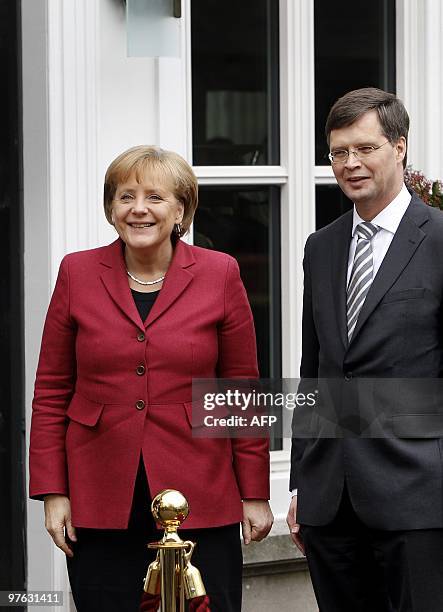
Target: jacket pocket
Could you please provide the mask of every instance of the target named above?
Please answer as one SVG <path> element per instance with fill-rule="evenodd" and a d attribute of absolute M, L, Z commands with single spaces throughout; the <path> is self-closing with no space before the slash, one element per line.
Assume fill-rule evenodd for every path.
<path fill-rule="evenodd" d="M 381 305 L 393 302 L 409 300 L 414 299 L 419 299 L 424 298 L 425 288 L 411 288 L 406 290 L 394 291 L 386 294 L 384 298 L 381 303 Z"/>
<path fill-rule="evenodd" d="M 224 418 L 229 417 L 231 413 L 226 406 L 218 406 L 210 410 L 205 409 L 203 401 L 199 401 L 195 402 L 187 402 L 183 404 L 188 423 L 191 429 L 206 427 L 205 420 L 206 416 L 210 415 L 216 418 Z"/>
<path fill-rule="evenodd" d="M 429 413 L 425 414 L 421 414 L 403 414 L 391 416 L 392 424 L 392 429 L 395 437 L 402 438 L 443 438 L 443 414 L 439 413 Z"/>
<path fill-rule="evenodd" d="M 104 403 L 98 403 L 83 397 L 77 393 L 75 393 L 70 403 L 66 415 L 72 420 L 83 425 L 90 427 L 94 427 L 97 423 L 102 413 L 104 407 Z"/>

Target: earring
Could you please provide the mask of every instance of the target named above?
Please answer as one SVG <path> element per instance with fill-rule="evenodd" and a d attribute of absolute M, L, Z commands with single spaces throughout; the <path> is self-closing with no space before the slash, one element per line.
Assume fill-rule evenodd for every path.
<path fill-rule="evenodd" d="M 179 238 L 182 234 L 182 224 L 181 222 L 174 224 L 174 231 Z"/>

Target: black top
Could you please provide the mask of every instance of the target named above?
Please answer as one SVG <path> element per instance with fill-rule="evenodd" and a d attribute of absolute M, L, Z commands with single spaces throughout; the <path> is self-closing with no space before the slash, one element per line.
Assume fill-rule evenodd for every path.
<path fill-rule="evenodd" d="M 156 299 L 159 294 L 160 290 L 152 292 L 147 293 L 141 292 L 131 289 L 132 294 L 138 311 L 142 321 L 145 321 L 148 316 L 151 309 Z"/>

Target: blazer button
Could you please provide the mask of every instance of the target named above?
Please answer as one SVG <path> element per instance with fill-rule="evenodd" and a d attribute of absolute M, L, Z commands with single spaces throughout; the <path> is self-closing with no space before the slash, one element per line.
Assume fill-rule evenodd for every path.
<path fill-rule="evenodd" d="M 143 342 L 145 339 L 145 334 L 143 332 L 139 332 L 137 336 L 137 340 L 140 342 Z"/>
<path fill-rule="evenodd" d="M 141 376 L 144 375 L 146 370 L 144 365 L 143 364 L 139 364 L 141 365 L 137 366 L 136 371 L 137 375 Z"/>
<path fill-rule="evenodd" d="M 350 381 L 353 377 L 353 376 L 352 372 L 346 372 L 345 377 L 344 377 L 346 381 Z"/>
<path fill-rule="evenodd" d="M 135 407 L 139 410 L 143 410 L 145 406 L 145 404 L 144 400 L 138 400 L 135 405 Z"/>

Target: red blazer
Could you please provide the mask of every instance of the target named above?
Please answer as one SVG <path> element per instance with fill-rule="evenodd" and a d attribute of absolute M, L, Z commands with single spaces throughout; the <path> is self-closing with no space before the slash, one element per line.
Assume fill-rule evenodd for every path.
<path fill-rule="evenodd" d="M 45 323 L 35 386 L 30 451 L 30 496 L 37 499 L 51 492 L 70 496 L 74 526 L 93 528 L 127 528 L 138 464 L 142 453 L 152 497 L 165 488 L 176 488 L 186 496 L 190 505 L 190 514 L 183 527 L 188 528 L 220 526 L 240 521 L 242 517 L 241 498 L 269 498 L 269 451 L 266 439 L 223 439 L 193 438 L 191 430 L 192 400 L 192 378 L 221 377 L 257 377 L 256 350 L 253 320 L 236 261 L 228 255 L 188 245 L 179 240 L 161 291 L 145 323 L 140 319 L 127 281 L 121 240 L 109 246 L 68 255 L 63 259 Z"/>

